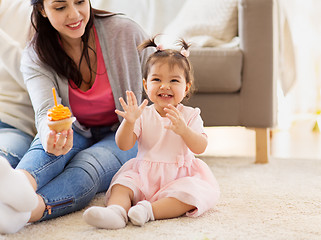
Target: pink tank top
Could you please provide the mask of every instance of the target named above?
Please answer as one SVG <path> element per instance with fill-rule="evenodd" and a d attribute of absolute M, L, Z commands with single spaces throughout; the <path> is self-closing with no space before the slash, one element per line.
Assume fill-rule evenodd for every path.
<path fill-rule="evenodd" d="M 97 71 L 95 81 L 93 85 L 89 90 L 85 92 L 81 90 L 71 81 L 72 88 L 69 84 L 69 100 L 71 108 L 73 114 L 77 119 L 80 123 L 88 127 L 99 126 L 108 126 L 112 125 L 117 122 L 118 122 L 118 118 L 115 112 L 115 104 L 111 87 L 109 81 L 98 37 L 97 33 L 95 28 L 94 28 L 96 44 L 97 64 Z"/>

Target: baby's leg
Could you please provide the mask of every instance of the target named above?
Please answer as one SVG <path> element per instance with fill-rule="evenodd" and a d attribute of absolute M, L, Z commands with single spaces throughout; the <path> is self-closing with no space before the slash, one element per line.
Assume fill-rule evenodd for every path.
<path fill-rule="evenodd" d="M 152 203 L 145 201 L 141 201 L 139 202 L 129 210 L 128 215 L 129 219 L 134 225 L 143 226 L 147 222 L 152 220 L 165 219 L 171 218 L 178 217 L 195 208 L 195 207 L 184 203 L 180 201 L 175 198 L 162 198 Z"/>
<path fill-rule="evenodd" d="M 176 198 L 169 197 L 167 198 L 163 198 L 156 201 L 152 203 L 152 207 L 154 216 L 156 220 L 173 218 L 181 216 L 187 212 L 191 210 L 195 209 L 195 206 L 189 205 L 176 199 Z"/>
<path fill-rule="evenodd" d="M 123 207 L 126 211 L 127 213 L 131 206 L 131 202 L 133 198 L 134 194 L 132 190 L 129 188 L 122 185 L 116 184 L 112 186 L 110 196 L 108 200 L 107 206 L 114 205 L 119 205 Z"/>
<path fill-rule="evenodd" d="M 128 221 L 127 213 L 131 205 L 131 200 L 133 197 L 133 191 L 130 189 L 124 186 L 116 184 L 112 187 L 111 192 L 108 202 L 107 207 L 90 207 L 84 212 L 83 216 L 85 220 L 88 224 L 99 228 L 110 229 L 117 229 L 125 227 Z"/>

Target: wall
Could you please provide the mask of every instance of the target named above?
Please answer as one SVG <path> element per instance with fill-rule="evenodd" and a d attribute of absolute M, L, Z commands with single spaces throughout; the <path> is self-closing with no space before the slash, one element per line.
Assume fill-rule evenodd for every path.
<path fill-rule="evenodd" d="M 120 12 L 124 13 L 128 16 L 134 20 L 143 27 L 146 32 L 150 35 L 161 33 L 164 29 L 169 23 L 177 15 L 178 11 L 186 0 L 92 0 L 91 3 L 94 8 L 102 9 L 114 12 Z M 167 8 L 169 4 L 171 7 Z"/>

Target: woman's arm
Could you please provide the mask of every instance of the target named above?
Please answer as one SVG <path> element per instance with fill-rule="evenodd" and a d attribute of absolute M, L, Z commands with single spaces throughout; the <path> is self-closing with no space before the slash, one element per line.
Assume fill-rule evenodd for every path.
<path fill-rule="evenodd" d="M 35 114 L 35 122 L 36 126 L 41 142 L 43 146 L 46 151 L 52 149 L 48 144 L 48 137 L 56 143 L 56 138 L 54 139 L 50 137 L 50 130 L 47 124 L 47 111 L 55 105 L 52 93 L 52 89 L 54 86 L 57 91 L 57 103 L 61 104 L 63 99 L 67 99 L 68 89 L 68 85 L 67 81 L 62 81 L 56 73 L 53 70 L 41 63 L 32 47 L 30 46 L 23 51 L 21 63 L 21 71 L 33 106 Z M 56 154 L 55 150 L 53 153 L 51 154 Z"/>

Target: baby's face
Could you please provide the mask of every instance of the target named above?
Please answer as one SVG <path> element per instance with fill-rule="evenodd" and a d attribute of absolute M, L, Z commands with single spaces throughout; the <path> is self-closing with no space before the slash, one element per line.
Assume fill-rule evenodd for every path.
<path fill-rule="evenodd" d="M 191 84 L 186 84 L 186 78 L 185 80 L 184 70 L 180 68 L 176 65 L 172 66 L 166 63 L 161 62 L 159 63 L 155 63 L 150 69 L 149 74 L 146 80 L 144 80 L 144 87 L 149 99 L 154 103 L 156 110 L 162 115 L 166 113 L 162 110 L 170 104 L 176 107 L 184 98 L 188 92 Z"/>

